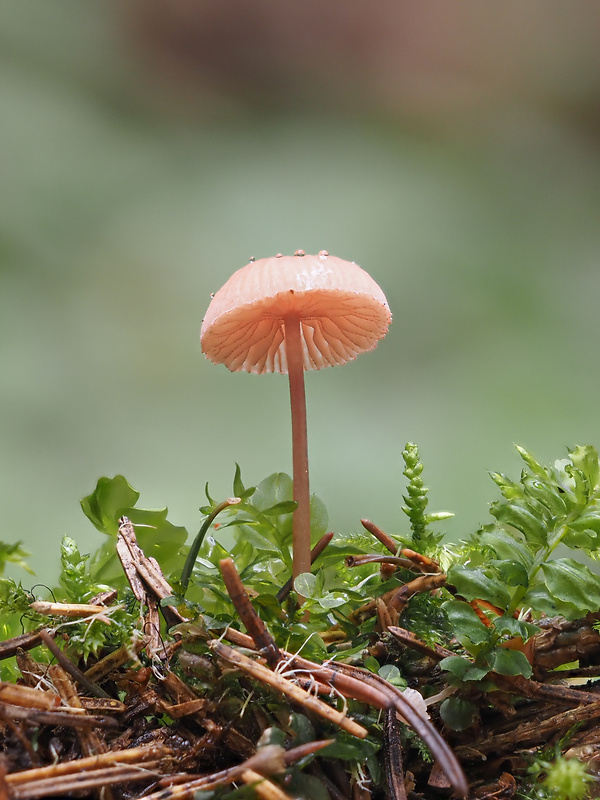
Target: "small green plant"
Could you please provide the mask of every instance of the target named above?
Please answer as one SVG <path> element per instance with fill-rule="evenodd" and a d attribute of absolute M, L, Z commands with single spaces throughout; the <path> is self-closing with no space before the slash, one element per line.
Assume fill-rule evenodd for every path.
<path fill-rule="evenodd" d="M 460 685 L 483 681 L 489 673 L 530 677 L 533 669 L 521 646 L 538 630 L 534 620 L 541 615 L 560 615 L 572 621 L 600 608 L 600 577 L 573 556 L 581 553 L 595 559 L 600 553 L 600 469 L 597 451 L 591 445 L 572 449 L 568 458 L 549 468 L 542 466 L 522 447 L 517 448 L 525 466 L 518 482 L 498 473 L 492 473 L 492 478 L 500 489 L 503 499 L 493 503 L 490 510 L 495 522 L 482 528 L 458 549 L 457 557 L 448 571 L 448 581 L 458 595 L 443 604 L 452 628 L 470 658 L 451 656 L 440 663 L 451 674 L 450 681 Z M 449 720 L 458 699 L 446 700 L 445 712 Z M 556 557 L 558 546 L 569 555 Z"/>
<path fill-rule="evenodd" d="M 418 552 L 433 556 L 438 555 L 438 547 L 444 535 L 443 533 L 434 533 L 430 528 L 431 523 L 442 521 L 455 516 L 450 512 L 425 513 L 428 503 L 427 495 L 429 490 L 424 484 L 422 477 L 423 465 L 420 460 L 418 446 L 413 443 L 407 443 L 402 453 L 405 465 L 403 473 L 408 480 L 407 493 L 403 498 L 406 504 L 402 508 L 403 512 L 409 517 L 412 535 L 411 544 Z"/>
<path fill-rule="evenodd" d="M 535 759 L 528 772 L 534 781 L 529 795 L 540 800 L 584 800 L 589 794 L 594 778 L 590 773 L 586 765 L 576 758 L 566 758 L 559 752 L 554 759 L 548 761 L 540 757 Z"/>

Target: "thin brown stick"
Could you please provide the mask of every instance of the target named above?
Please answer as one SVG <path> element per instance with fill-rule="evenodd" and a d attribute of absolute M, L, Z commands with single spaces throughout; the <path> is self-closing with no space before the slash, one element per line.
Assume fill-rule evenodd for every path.
<path fill-rule="evenodd" d="M 247 785 L 252 785 L 255 793 L 262 800 L 291 800 L 290 796 L 283 791 L 278 786 L 255 771 L 247 768 L 240 776 L 241 780 Z"/>
<path fill-rule="evenodd" d="M 240 764 L 231 768 L 164 789 L 146 796 L 146 800 L 192 800 L 196 792 L 203 790 L 207 791 L 237 781 L 245 770 L 251 769 L 261 776 L 276 774 L 283 772 L 286 766 L 332 743 L 332 740 L 323 740 L 309 743 L 286 752 L 280 747 L 276 745 L 269 745 L 262 748 L 255 754 Z"/>
<path fill-rule="evenodd" d="M 138 766 L 121 765 L 99 769 L 88 772 L 80 772 L 59 778 L 49 778 L 15 787 L 11 790 L 11 799 L 16 800 L 35 800 L 39 798 L 51 796 L 63 796 L 73 792 L 94 789 L 102 790 L 113 785 L 120 785 L 124 783 L 155 780 L 160 774 L 152 769 L 160 763 L 151 761 Z"/>
<path fill-rule="evenodd" d="M 431 646 L 420 639 L 413 633 L 405 629 L 398 626 L 390 626 L 387 631 L 405 645 L 437 661 L 447 657 L 457 655 L 454 652 L 437 644 Z"/>
<path fill-rule="evenodd" d="M 392 538 L 371 521 L 367 519 L 361 519 L 360 521 L 364 528 L 377 539 L 395 556 L 399 548 L 399 544 L 395 542 Z"/>
<path fill-rule="evenodd" d="M 32 649 L 41 643 L 40 631 L 38 630 L 33 632 L 22 634 L 0 643 L 0 660 L 7 658 L 14 657 L 19 649 L 26 651 Z"/>
<path fill-rule="evenodd" d="M 149 760 L 164 759 L 172 755 L 172 751 L 164 745 L 153 745 L 145 747 L 138 747 L 117 751 L 109 752 L 79 759 L 74 759 L 57 763 L 50 766 L 24 770 L 10 774 L 5 779 L 10 786 L 15 786 L 32 781 L 42 780 L 96 769 L 107 766 L 113 766 L 119 764 L 127 764 L 142 763 Z"/>
<path fill-rule="evenodd" d="M 43 710 L 53 710 L 60 706 L 60 699 L 54 692 L 41 690 L 36 688 L 0 681 L 0 701 L 16 705 Z"/>
<path fill-rule="evenodd" d="M 110 695 L 98 685 L 88 679 L 85 675 L 64 653 L 55 642 L 49 631 L 42 629 L 40 632 L 40 636 L 46 646 L 51 652 L 58 662 L 69 675 L 94 696 L 109 699 Z"/>
<path fill-rule="evenodd" d="M 228 558 L 220 560 L 219 564 L 225 585 L 232 601 L 241 620 L 258 649 L 263 651 L 270 666 L 274 667 L 280 659 L 280 652 L 274 639 L 253 607 L 232 559 Z"/>
<path fill-rule="evenodd" d="M 346 557 L 346 565 L 351 568 L 361 566 L 370 563 L 375 563 L 390 564 L 394 566 L 401 566 L 407 569 L 415 569 L 416 565 L 411 560 L 404 558 L 395 556 L 379 555 L 351 555 Z"/>
<path fill-rule="evenodd" d="M 548 700 L 555 703 L 565 703 L 571 705 L 594 705 L 598 699 L 597 695 L 571 687 L 553 684 L 545 684 L 520 676 L 508 676 L 491 673 L 490 677 L 499 688 L 517 693 L 524 697 Z"/>
<path fill-rule="evenodd" d="M 390 710 L 386 712 L 383 732 L 384 740 L 383 748 L 387 786 L 390 800 L 407 800 L 407 796 L 404 777 L 400 723 L 397 712 Z"/>
<path fill-rule="evenodd" d="M 50 711 L 34 710 L 8 704 L 0 703 L 0 714 L 5 718 L 23 720 L 34 725 L 43 725 L 60 726 L 76 728 L 97 728 L 95 727 L 118 729 L 120 724 L 115 719 L 107 717 L 77 713 L 70 711 Z"/>
<path fill-rule="evenodd" d="M 207 644 L 217 655 L 238 667 L 254 678 L 278 690 L 303 707 L 315 712 L 328 721 L 340 727 L 358 738 L 366 738 L 368 731 L 345 714 L 334 709 L 311 694 L 259 663 L 217 640 L 212 640 Z"/>
<path fill-rule="evenodd" d="M 132 644 L 124 645 L 105 656 L 84 672 L 85 677 L 89 680 L 95 683 L 102 680 L 114 671 L 135 659 L 136 656 L 144 647 L 147 643 L 143 637 L 135 638 Z"/>
<path fill-rule="evenodd" d="M 169 596 L 173 595 L 173 589 L 165 578 L 156 561 L 146 556 L 139 546 L 133 524 L 126 516 L 119 519 L 119 533 L 117 541 L 117 553 L 134 594 L 141 605 L 146 604 L 146 589 L 160 601 Z M 177 609 L 171 606 L 161 606 L 161 611 L 168 625 L 174 625 L 186 621 L 186 620 Z"/>

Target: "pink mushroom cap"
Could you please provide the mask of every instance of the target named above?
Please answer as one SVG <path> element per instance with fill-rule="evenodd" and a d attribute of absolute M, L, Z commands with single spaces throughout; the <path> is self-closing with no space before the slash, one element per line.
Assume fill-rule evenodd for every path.
<path fill-rule="evenodd" d="M 273 372 L 288 373 L 284 340 L 284 319 L 291 317 L 299 317 L 305 370 L 320 369 L 327 366 L 340 365 L 373 348 L 386 333 L 391 320 L 391 313 L 383 291 L 367 272 L 354 263 L 321 252 L 317 255 L 279 256 L 252 261 L 234 273 L 213 298 L 202 323 L 201 344 L 206 357 L 218 364 L 225 364 L 230 370 L 258 373 Z"/>

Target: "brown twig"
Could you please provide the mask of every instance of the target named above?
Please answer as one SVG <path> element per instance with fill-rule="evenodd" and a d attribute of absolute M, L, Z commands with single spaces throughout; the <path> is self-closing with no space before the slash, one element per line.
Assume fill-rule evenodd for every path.
<path fill-rule="evenodd" d="M 53 710 L 60 706 L 60 700 L 57 694 L 51 691 L 46 691 L 26 686 L 0 681 L 0 701 L 15 705 L 43 710 Z"/>
<path fill-rule="evenodd" d="M 395 542 L 392 538 L 372 522 L 366 519 L 360 519 L 361 523 L 365 529 L 381 542 L 393 555 L 396 555 L 399 548 L 399 544 Z"/>
<path fill-rule="evenodd" d="M 309 743 L 286 752 L 283 748 L 276 745 L 269 745 L 262 748 L 255 754 L 240 764 L 231 768 L 164 789 L 146 796 L 146 800 L 191 800 L 197 792 L 209 790 L 232 783 L 240 778 L 243 772 L 250 769 L 262 776 L 277 774 L 283 772 L 286 766 L 330 744 L 333 740 L 323 740 Z"/>
<path fill-rule="evenodd" d="M 153 770 L 160 762 L 150 761 L 140 765 L 130 766 L 126 764 L 74 773 L 60 778 L 52 777 L 36 781 L 32 781 L 22 786 L 11 787 L 11 800 L 34 800 L 38 798 L 64 796 L 75 792 L 88 791 L 92 789 L 101 790 L 102 796 L 106 796 L 106 790 L 113 785 L 119 786 L 124 783 L 155 780 L 161 773 Z"/>
<path fill-rule="evenodd" d="M 270 666 L 274 667 L 280 659 L 280 652 L 274 639 L 253 607 L 232 559 L 228 558 L 220 561 L 219 564 L 225 585 L 230 597 L 243 624 L 259 650 L 263 651 Z"/>
<path fill-rule="evenodd" d="M 41 725 L 60 726 L 76 728 L 101 728 L 118 729 L 119 724 L 115 719 L 93 715 L 74 713 L 70 711 L 50 711 L 34 710 L 9 704 L 0 703 L 0 716 L 10 719 L 23 720 L 35 725 Z"/>
<path fill-rule="evenodd" d="M 340 727 L 358 738 L 365 738 L 368 734 L 366 729 L 348 717 L 344 712 L 340 712 L 319 700 L 313 695 L 254 660 L 244 655 L 237 650 L 217 640 L 211 640 L 208 645 L 218 656 L 233 664 L 254 678 L 278 690 L 295 702 L 316 713 L 331 723 Z"/>
<path fill-rule="evenodd" d="M 22 650 L 26 651 L 34 648 L 41 643 L 40 631 L 38 630 L 33 632 L 22 634 L 0 643 L 0 660 L 16 656 L 18 650 Z"/>
<path fill-rule="evenodd" d="M 70 676 L 94 696 L 109 699 L 110 695 L 98 685 L 88 679 L 85 675 L 66 655 L 58 646 L 49 632 L 43 628 L 40 632 L 40 636 L 46 646 L 51 652 L 58 662 Z"/>
<path fill-rule="evenodd" d="M 389 709 L 385 715 L 385 720 L 383 732 L 384 742 L 383 748 L 387 786 L 390 800 L 407 800 L 404 778 L 400 724 L 397 712 Z"/>
<path fill-rule="evenodd" d="M 173 595 L 173 589 L 165 578 L 155 559 L 149 558 L 144 554 L 137 542 L 134 526 L 127 517 L 122 517 L 119 521 L 119 534 L 117 540 L 117 553 L 134 594 L 141 606 L 147 605 L 147 589 L 159 602 L 167 597 Z M 171 606 L 160 606 L 162 613 L 168 625 L 174 625 L 186 621 L 185 617 L 175 608 Z"/>
<path fill-rule="evenodd" d="M 64 761 L 45 767 L 37 768 L 16 772 L 7 776 L 6 781 L 12 788 L 33 781 L 40 781 L 97 769 L 120 764 L 136 764 L 158 759 L 162 760 L 166 759 L 172 755 L 172 751 L 163 745 L 152 745 L 145 747 L 138 747 L 100 754 L 89 757 Z"/>
<path fill-rule="evenodd" d="M 387 631 L 403 644 L 437 661 L 447 657 L 457 655 L 454 652 L 437 644 L 431 646 L 419 638 L 413 633 L 405 629 L 398 626 L 390 626 Z"/>

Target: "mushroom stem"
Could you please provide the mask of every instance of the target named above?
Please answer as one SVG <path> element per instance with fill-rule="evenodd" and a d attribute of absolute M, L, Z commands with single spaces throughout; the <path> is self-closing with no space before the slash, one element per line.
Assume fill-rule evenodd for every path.
<path fill-rule="evenodd" d="M 298 505 L 293 514 L 293 574 L 294 580 L 298 575 L 311 570 L 310 521 L 310 505 L 306 408 L 304 381 L 304 363 L 300 321 L 297 315 L 285 317 L 284 324 L 285 345 L 290 392 L 292 435 L 293 496 Z"/>

